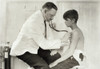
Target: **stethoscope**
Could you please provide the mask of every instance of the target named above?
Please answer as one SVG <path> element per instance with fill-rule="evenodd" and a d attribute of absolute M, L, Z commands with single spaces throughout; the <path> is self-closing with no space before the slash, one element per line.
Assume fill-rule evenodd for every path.
<path fill-rule="evenodd" d="M 51 28 L 57 32 L 69 32 L 66 30 L 59 30 L 55 28 L 54 27 L 52 21 L 50 21 L 49 24 L 50 28 Z"/>

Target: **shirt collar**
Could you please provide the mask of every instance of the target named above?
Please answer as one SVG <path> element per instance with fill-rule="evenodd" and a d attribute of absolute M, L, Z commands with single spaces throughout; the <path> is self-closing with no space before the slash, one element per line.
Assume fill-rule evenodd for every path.
<path fill-rule="evenodd" d="M 44 19 L 45 22 L 46 20 L 45 13 L 41 10 L 42 15 Z"/>

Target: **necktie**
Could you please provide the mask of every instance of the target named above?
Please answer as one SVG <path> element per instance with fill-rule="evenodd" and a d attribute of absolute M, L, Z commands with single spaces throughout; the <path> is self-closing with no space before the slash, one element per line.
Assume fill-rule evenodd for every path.
<path fill-rule="evenodd" d="M 47 38 L 47 30 L 46 21 L 44 21 L 45 29 L 45 38 Z"/>

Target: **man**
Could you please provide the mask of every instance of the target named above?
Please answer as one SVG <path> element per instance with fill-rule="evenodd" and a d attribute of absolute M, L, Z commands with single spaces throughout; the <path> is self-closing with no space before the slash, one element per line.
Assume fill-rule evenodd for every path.
<path fill-rule="evenodd" d="M 55 40 L 47 39 L 47 32 L 50 32 L 46 30 L 46 25 L 47 23 L 45 22 L 49 22 L 48 23 L 52 20 L 55 15 L 57 11 L 57 8 L 55 4 L 51 2 L 48 2 L 44 4 L 41 10 L 38 11 L 33 14 L 32 15 L 23 25 L 19 34 L 17 38 L 13 44 L 11 50 L 10 54 L 13 56 L 17 56 L 18 58 L 22 60 L 26 63 L 32 67 L 34 67 L 36 69 L 50 69 L 46 61 L 42 57 L 41 53 L 38 54 L 38 49 L 41 48 L 41 50 L 58 49 L 62 46 L 66 45 L 67 44 L 63 42 L 67 39 L 61 39 L 63 40 L 57 39 Z M 59 55 L 57 58 L 58 58 L 61 56 Z"/>

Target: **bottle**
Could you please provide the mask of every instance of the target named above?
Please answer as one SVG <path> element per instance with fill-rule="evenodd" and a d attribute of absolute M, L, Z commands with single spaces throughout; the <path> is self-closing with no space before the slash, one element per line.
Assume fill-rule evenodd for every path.
<path fill-rule="evenodd" d="M 2 50 L 2 46 L 0 46 L 0 69 L 2 69 L 2 65 L 3 59 Z"/>
<path fill-rule="evenodd" d="M 11 64 L 10 52 L 9 43 L 11 42 L 7 42 L 4 47 L 4 67 L 5 65 L 4 69 L 11 69 L 10 62 Z"/>

